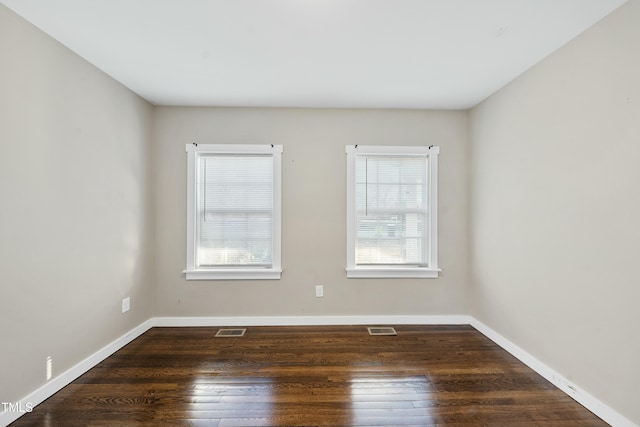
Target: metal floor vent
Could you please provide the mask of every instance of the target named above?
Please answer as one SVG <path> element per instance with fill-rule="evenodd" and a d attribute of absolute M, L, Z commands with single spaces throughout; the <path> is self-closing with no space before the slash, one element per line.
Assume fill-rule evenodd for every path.
<path fill-rule="evenodd" d="M 221 329 L 216 333 L 215 337 L 243 337 L 246 331 L 246 328 L 244 329 Z"/>
<path fill-rule="evenodd" d="M 394 336 L 398 334 L 397 333 L 396 330 L 392 327 L 367 327 L 368 331 L 370 335 L 390 335 Z"/>

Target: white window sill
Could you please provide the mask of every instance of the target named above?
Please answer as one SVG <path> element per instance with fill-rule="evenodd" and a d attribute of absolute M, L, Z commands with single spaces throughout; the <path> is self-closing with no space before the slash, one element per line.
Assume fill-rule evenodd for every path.
<path fill-rule="evenodd" d="M 202 269 L 200 270 L 185 270 L 186 280 L 280 280 L 282 269 Z"/>
<path fill-rule="evenodd" d="M 435 268 L 404 268 L 382 267 L 358 267 L 356 268 L 347 268 L 346 270 L 348 278 L 437 278 L 441 269 Z"/>

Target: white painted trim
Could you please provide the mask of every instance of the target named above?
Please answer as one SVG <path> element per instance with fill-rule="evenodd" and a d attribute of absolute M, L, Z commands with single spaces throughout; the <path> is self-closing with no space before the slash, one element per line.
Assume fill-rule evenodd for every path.
<path fill-rule="evenodd" d="M 187 270 L 183 271 L 187 280 L 279 280 L 281 277 L 282 270 L 278 269 L 258 269 L 239 268 L 237 269 L 223 269 L 195 270 L 191 271 Z"/>
<path fill-rule="evenodd" d="M 283 145 L 255 144 L 197 144 L 193 143 L 191 144 L 185 144 L 185 152 L 199 152 L 225 154 L 236 154 L 240 153 L 245 154 L 254 154 L 259 153 L 264 154 L 283 153 Z"/>
<path fill-rule="evenodd" d="M 321 325 L 381 325 L 390 324 L 394 325 L 405 324 L 430 325 L 457 325 L 470 324 L 471 317 L 464 315 L 360 315 L 358 316 L 259 316 L 237 317 L 158 317 L 153 319 L 154 326 L 161 327 L 230 326 L 298 326 Z"/>
<path fill-rule="evenodd" d="M 345 150 L 347 163 L 346 220 L 346 226 L 347 264 L 346 268 L 347 278 L 438 278 L 440 270 L 438 266 L 438 163 L 439 147 L 433 146 L 380 146 L 346 145 Z M 400 266 L 383 265 L 379 266 L 371 266 L 357 265 L 356 260 L 357 220 L 358 214 L 356 210 L 356 157 L 365 155 L 404 156 L 414 156 L 426 160 L 426 167 L 428 192 L 425 188 L 426 205 L 420 211 L 426 215 L 427 221 L 426 238 L 424 244 L 426 267 Z"/>
<path fill-rule="evenodd" d="M 185 277 L 187 281 L 196 280 L 280 280 L 282 271 L 281 260 L 281 242 L 282 190 L 282 161 L 283 145 L 227 144 L 186 144 L 185 149 L 187 153 L 187 247 Z M 198 159 L 201 154 L 268 154 L 272 158 L 273 166 L 272 257 L 272 262 L 270 268 L 263 269 L 257 268 L 198 268 L 197 255 L 198 238 L 197 233 L 198 212 L 197 205 Z"/>
<path fill-rule="evenodd" d="M 385 146 L 377 145 L 349 145 L 344 149 L 347 154 L 354 153 L 360 153 L 376 155 L 407 156 L 424 156 L 432 154 L 439 154 L 439 147 L 429 146 L 401 146 L 389 145 Z"/>
<path fill-rule="evenodd" d="M 149 319 L 45 384 L 16 403 L 23 407 L 30 403 L 35 406 L 42 402 L 121 348 L 153 327 L 235 326 L 357 325 L 399 325 L 406 324 L 429 325 L 470 325 L 556 386 L 586 408 L 614 427 L 640 427 L 598 399 L 571 382 L 524 350 L 470 315 L 358 315 L 356 316 L 261 316 L 239 317 L 157 317 Z M 23 413 L 0 412 L 0 426 L 5 426 L 19 418 Z"/>
<path fill-rule="evenodd" d="M 546 379 L 580 404 L 614 427 L 640 427 L 598 399 L 570 381 L 565 377 L 549 367 L 529 353 L 478 320 L 470 316 L 472 326 L 488 338 Z"/>
<path fill-rule="evenodd" d="M 357 267 L 350 269 L 346 269 L 348 278 L 437 278 L 441 269 L 419 268 L 379 268 L 373 267 L 369 268 L 363 267 Z"/>
<path fill-rule="evenodd" d="M 28 402 L 34 407 L 44 401 L 82 375 L 102 361 L 153 327 L 153 319 L 149 319 L 123 335 L 62 373 L 58 375 L 16 403 L 21 407 L 27 407 Z M 17 412 L 0 412 L 0 426 L 5 426 L 15 421 L 25 413 Z"/>

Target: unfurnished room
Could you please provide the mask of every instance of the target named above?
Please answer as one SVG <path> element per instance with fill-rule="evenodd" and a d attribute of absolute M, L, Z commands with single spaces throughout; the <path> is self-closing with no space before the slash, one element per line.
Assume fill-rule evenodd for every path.
<path fill-rule="evenodd" d="M 0 0 L 0 426 L 142 426 L 259 427 L 360 426 L 517 427 L 640 426 L 640 309 L 640 283 L 634 270 L 640 249 L 640 0 Z"/>

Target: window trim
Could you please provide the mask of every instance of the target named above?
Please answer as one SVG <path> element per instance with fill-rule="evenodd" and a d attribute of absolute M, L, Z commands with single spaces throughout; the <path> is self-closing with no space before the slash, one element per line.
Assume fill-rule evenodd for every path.
<path fill-rule="evenodd" d="M 282 179 L 281 170 L 282 145 L 228 144 L 187 144 L 185 148 L 187 156 L 187 268 L 183 271 L 187 280 L 279 280 L 282 272 L 281 261 L 281 186 Z M 197 239 L 196 232 L 197 215 L 196 198 L 197 161 L 200 154 L 269 154 L 273 156 L 273 243 L 272 264 L 270 268 L 257 267 L 219 268 L 196 268 Z"/>
<path fill-rule="evenodd" d="M 347 164 L 347 261 L 346 273 L 348 278 L 437 278 L 441 270 L 438 266 L 438 164 L 439 146 L 372 146 L 350 145 L 346 146 Z M 357 155 L 407 155 L 426 156 L 428 169 L 428 183 L 429 187 L 427 204 L 428 208 L 428 237 L 427 241 L 428 249 L 427 267 L 405 266 L 358 266 L 355 262 L 356 238 L 355 176 L 355 161 Z"/>

